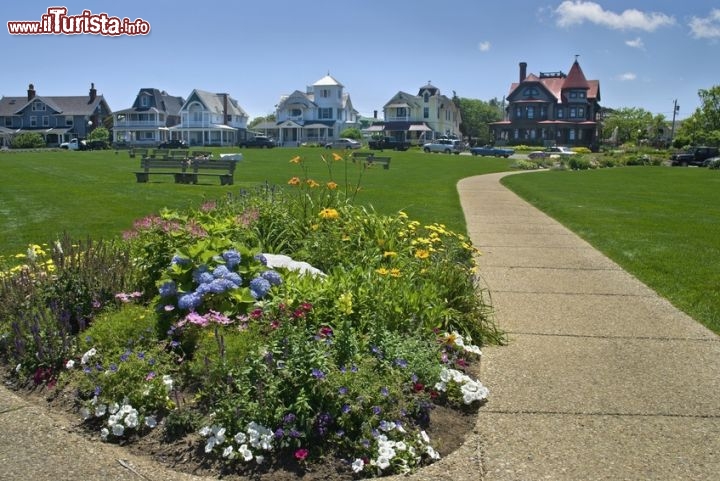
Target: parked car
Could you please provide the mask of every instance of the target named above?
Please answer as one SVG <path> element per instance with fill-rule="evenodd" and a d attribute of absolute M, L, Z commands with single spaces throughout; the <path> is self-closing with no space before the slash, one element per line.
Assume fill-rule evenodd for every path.
<path fill-rule="evenodd" d="M 347 138 L 340 138 L 336 140 L 325 144 L 325 148 L 330 149 L 357 149 L 361 148 L 361 143 L 353 139 Z"/>
<path fill-rule="evenodd" d="M 480 147 L 474 147 L 470 149 L 470 153 L 474 156 L 487 156 L 502 157 L 507 158 L 514 154 L 514 149 L 506 148 L 495 147 L 488 145 Z"/>
<path fill-rule="evenodd" d="M 461 140 L 451 139 L 438 139 L 434 141 L 423 145 L 423 151 L 427 153 L 433 152 L 442 153 L 452 153 L 458 155 L 464 150 L 464 145 Z"/>
<path fill-rule="evenodd" d="M 671 162 L 673 166 L 681 165 L 682 166 L 694 165 L 699 166 L 703 166 L 705 160 L 719 155 L 719 150 L 715 147 L 698 146 L 700 147 L 692 147 L 684 152 L 673 154 L 671 157 Z"/>
<path fill-rule="evenodd" d="M 707 159 L 703 162 L 703 166 L 706 167 L 713 169 L 720 169 L 720 156 L 715 156 L 717 157 L 712 157 Z"/>
<path fill-rule="evenodd" d="M 173 139 L 162 143 L 157 147 L 160 149 L 186 149 L 189 147 L 185 141 L 177 139 Z"/>
<path fill-rule="evenodd" d="M 259 135 L 257 136 L 240 141 L 239 147 L 243 148 L 250 148 L 254 147 L 263 148 L 275 148 L 276 144 L 275 140 L 269 137 Z"/>
<path fill-rule="evenodd" d="M 553 146 L 555 147 L 550 147 L 542 151 L 533 151 L 528 154 L 528 158 L 532 159 L 543 158 L 554 158 L 574 155 L 578 154 L 570 149 L 571 148 L 560 146 Z"/>
<path fill-rule="evenodd" d="M 388 150 L 405 151 L 409 149 L 410 143 L 400 140 L 395 139 L 391 137 L 384 137 L 377 139 L 373 139 L 369 141 L 368 145 L 371 150 Z"/>
<path fill-rule="evenodd" d="M 64 142 L 60 144 L 60 148 L 70 150 L 79 150 L 81 151 L 88 150 L 88 145 L 84 140 L 80 140 L 76 138 L 72 138 L 69 142 Z"/>

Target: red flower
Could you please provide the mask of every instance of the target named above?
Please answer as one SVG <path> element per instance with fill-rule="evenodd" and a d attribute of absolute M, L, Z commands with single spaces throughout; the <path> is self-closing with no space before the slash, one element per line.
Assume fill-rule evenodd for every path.
<path fill-rule="evenodd" d="M 328 337 L 333 335 L 333 331 L 331 327 L 327 326 L 325 326 L 321 328 L 320 327 L 319 334 L 322 337 Z"/>
<path fill-rule="evenodd" d="M 425 387 L 424 384 L 423 384 L 419 382 L 415 382 L 413 385 L 413 388 L 415 392 L 419 392 L 423 391 Z"/>
<path fill-rule="evenodd" d="M 304 448 L 300 448 L 295 451 L 294 456 L 298 461 L 303 462 L 307 457 L 309 453 L 308 449 Z"/>

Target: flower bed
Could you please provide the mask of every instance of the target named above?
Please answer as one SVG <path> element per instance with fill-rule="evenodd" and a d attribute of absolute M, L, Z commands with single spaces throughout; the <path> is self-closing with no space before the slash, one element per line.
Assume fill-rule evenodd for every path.
<path fill-rule="evenodd" d="M 351 205 L 365 167 L 335 154 L 327 161 L 329 181 L 323 183 L 307 177 L 303 158 L 291 159 L 303 172 L 282 189 L 267 186 L 185 212 L 165 211 L 137 222 L 121 240 L 102 244 L 61 239 L 52 246 L 31 246 L 22 265 L 5 268 L 0 285 L 0 352 L 19 382 L 26 380 L 71 394 L 85 426 L 105 442 L 136 443 L 160 430 L 166 443 L 182 439 L 195 443 L 201 456 L 224 473 L 255 473 L 283 463 L 300 472 L 311 464 L 332 459 L 347 476 L 366 477 L 410 471 L 438 459 L 438 450 L 431 437 L 433 409 L 438 406 L 464 413 L 477 409 L 489 393 L 468 369 L 481 355 L 478 345 L 501 340 L 475 284 L 474 249 L 466 238 L 438 224 L 422 226 L 403 213 L 386 217 Z M 357 179 L 341 186 L 333 180 L 333 166 L 343 166 L 345 179 L 353 172 Z"/>

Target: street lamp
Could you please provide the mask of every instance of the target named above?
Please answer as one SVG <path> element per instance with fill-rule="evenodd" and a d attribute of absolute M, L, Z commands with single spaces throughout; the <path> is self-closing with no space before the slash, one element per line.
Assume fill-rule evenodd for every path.
<path fill-rule="evenodd" d="M 88 120 L 87 125 L 86 138 L 88 137 L 93 125 L 93 124 L 92 120 Z"/>

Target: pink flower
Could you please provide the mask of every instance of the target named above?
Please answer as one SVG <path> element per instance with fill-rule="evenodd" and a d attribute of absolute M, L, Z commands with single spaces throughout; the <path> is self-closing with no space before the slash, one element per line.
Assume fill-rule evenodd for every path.
<path fill-rule="evenodd" d="M 309 453 L 309 451 L 305 448 L 300 448 L 295 451 L 294 456 L 298 461 L 303 462 L 307 457 Z"/>
<path fill-rule="evenodd" d="M 187 315 L 185 319 L 188 323 L 200 326 L 201 327 L 205 327 L 209 324 L 209 320 L 203 316 L 193 311 Z"/>

